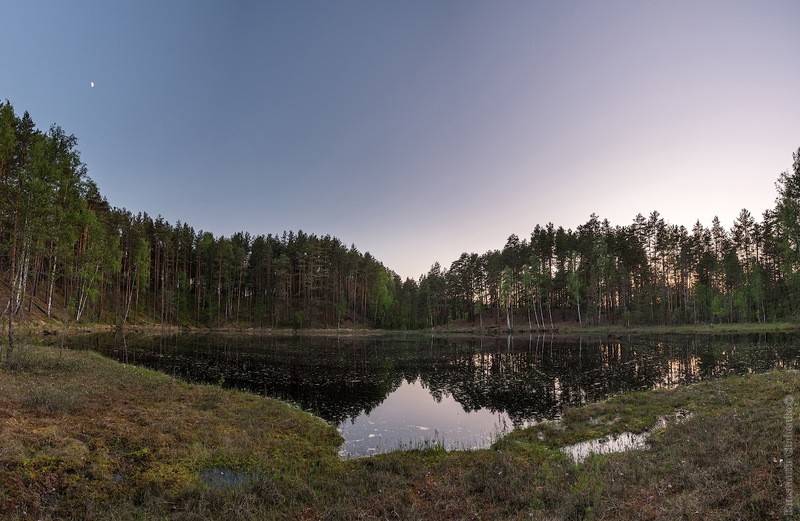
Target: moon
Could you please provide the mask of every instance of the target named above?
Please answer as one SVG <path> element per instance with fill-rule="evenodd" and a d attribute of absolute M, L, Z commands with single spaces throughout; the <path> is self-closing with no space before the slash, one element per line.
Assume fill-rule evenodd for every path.
<path fill-rule="evenodd" d="M 93 81 L 90 81 L 90 87 L 93 88 L 94 88 L 95 84 Z"/>

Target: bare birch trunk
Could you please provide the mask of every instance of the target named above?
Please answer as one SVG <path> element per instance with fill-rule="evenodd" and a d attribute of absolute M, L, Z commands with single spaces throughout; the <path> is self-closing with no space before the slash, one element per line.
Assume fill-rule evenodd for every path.
<path fill-rule="evenodd" d="M 14 349 L 13 322 L 13 314 L 12 309 L 11 302 L 9 302 L 8 309 L 8 342 L 6 352 L 6 365 L 10 366 L 12 353 Z"/>
<path fill-rule="evenodd" d="M 50 278 L 48 286 L 47 314 L 46 312 L 47 317 L 51 317 L 52 307 L 52 301 L 54 288 L 56 267 L 57 262 L 57 258 L 55 255 L 52 260 L 52 264 L 50 274 Z"/>

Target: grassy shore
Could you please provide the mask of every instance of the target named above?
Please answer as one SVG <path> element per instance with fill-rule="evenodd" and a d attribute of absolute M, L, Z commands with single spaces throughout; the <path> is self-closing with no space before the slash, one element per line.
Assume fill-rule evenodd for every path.
<path fill-rule="evenodd" d="M 434 448 L 342 461 L 336 455 L 341 438 L 331 425 L 276 400 L 209 386 L 191 385 L 152 371 L 120 364 L 92 353 L 67 351 L 28 344 L 20 347 L 0 374 L 0 517 L 12 519 L 80 518 L 93 519 L 545 519 L 783 519 L 788 479 L 800 485 L 800 475 L 784 461 L 788 439 L 797 444 L 800 423 L 795 416 L 788 434 L 785 397 L 800 397 L 800 374 L 786 371 L 726 378 L 674 389 L 621 394 L 606 401 L 565 411 L 563 423 L 548 422 L 509 434 L 488 451 L 448 452 Z M 640 432 L 679 408 L 694 412 L 687 421 L 653 433 L 651 450 L 592 457 L 578 466 L 558 449 L 563 445 L 623 431 Z M 229 485 L 201 480 L 201 471 L 220 469 L 236 479 Z"/>
<path fill-rule="evenodd" d="M 748 323 L 714 324 L 659 325 L 635 325 L 627 326 L 621 325 L 599 326 L 568 326 L 561 328 L 560 332 L 568 334 L 602 334 L 623 335 L 634 334 L 638 335 L 645 334 L 732 334 L 800 332 L 800 324 L 785 322 L 776 322 L 774 323 Z"/>
<path fill-rule="evenodd" d="M 432 329 L 432 333 L 445 336 L 458 335 L 483 336 L 504 336 L 510 334 L 551 334 L 563 336 L 612 336 L 621 337 L 631 335 L 699 334 L 704 335 L 767 333 L 793 333 L 800 332 L 800 323 L 783 322 L 767 323 L 696 324 L 670 325 L 602 325 L 598 326 L 588 325 L 582 325 L 571 323 L 557 323 L 554 330 L 531 330 L 526 327 L 516 327 L 510 330 L 503 326 L 488 327 L 482 328 L 465 325 L 457 326 L 448 326 Z"/>
<path fill-rule="evenodd" d="M 230 324 L 213 328 L 166 325 L 151 323 L 130 324 L 125 327 L 125 331 L 133 333 L 171 334 L 191 332 L 209 332 L 250 335 L 277 336 L 370 337 L 390 335 L 435 336 L 505 336 L 509 334 L 552 334 L 562 336 L 610 336 L 684 334 L 700 334 L 704 335 L 776 333 L 800 333 L 800 323 L 787 322 L 714 324 L 652 325 L 582 325 L 572 322 L 556 322 L 554 330 L 531 330 L 524 326 L 509 330 L 504 326 L 487 326 L 482 328 L 465 323 L 456 323 L 431 329 L 397 331 L 359 327 L 327 328 L 304 328 L 296 330 L 290 328 L 248 327 Z M 17 326 L 17 335 L 35 338 L 44 335 L 67 335 L 85 333 L 111 332 L 118 329 L 113 325 L 100 323 L 63 324 L 53 320 L 30 320 Z"/>

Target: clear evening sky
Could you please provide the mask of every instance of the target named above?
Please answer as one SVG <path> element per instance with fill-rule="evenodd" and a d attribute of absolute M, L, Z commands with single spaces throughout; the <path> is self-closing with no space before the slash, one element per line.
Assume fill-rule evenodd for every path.
<path fill-rule="evenodd" d="M 9 99 L 19 114 L 27 109 L 41 130 L 55 122 L 76 136 L 90 175 L 112 205 L 184 222 L 220 236 L 243 230 L 255 235 L 302 229 L 306 233 L 330 234 L 371 253 L 402 276 L 417 278 L 436 260 L 447 266 L 463 252 L 501 248 L 512 232 L 526 238 L 536 223 L 576 228 L 594 212 L 615 224 L 629 224 L 636 214 L 658 210 L 669 222 L 690 227 L 698 219 L 708 227 L 716 214 L 728 228 L 743 206 L 757 217 L 774 203 L 777 174 L 791 167 L 792 154 L 800 145 L 800 2 L 669 1 L 665 2 L 368 1 L 358 2 L 155 1 L 119 2 L 6 2 L 0 15 L 0 99 Z"/>

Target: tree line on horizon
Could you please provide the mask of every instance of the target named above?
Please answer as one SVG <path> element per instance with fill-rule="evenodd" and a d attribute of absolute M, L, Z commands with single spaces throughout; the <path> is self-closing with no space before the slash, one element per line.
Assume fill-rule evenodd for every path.
<path fill-rule="evenodd" d="M 356 324 L 390 329 L 416 329 L 466 321 L 480 327 L 551 329 L 564 320 L 585 324 L 672 324 L 792 320 L 800 315 L 800 148 L 793 156 L 793 168 L 778 175 L 776 206 L 764 212 L 759 222 L 744 208 L 728 230 L 715 217 L 709 229 L 698 222 L 690 229 L 668 223 L 658 212 L 638 216 L 627 226 L 614 226 L 594 214 L 575 230 L 537 225 L 526 239 L 511 234 L 502 250 L 463 254 L 446 269 L 437 262 L 418 280 L 402 279 L 377 259 L 329 235 L 321 236 L 299 232 L 253 236 L 243 231 L 227 237 L 193 229 L 190 225 L 110 206 L 88 175 L 77 148 L 77 139 L 55 124 L 46 131 L 37 130 L 28 112 L 19 117 L 8 101 L 0 104 L 0 272 L 5 303 L 0 301 L 11 344 L 12 323 L 36 309 L 62 321 L 126 324 L 148 322 L 177 325 L 216 326 L 231 324 L 258 327 L 336 327 Z"/>
<path fill-rule="evenodd" d="M 576 230 L 536 225 L 527 239 L 511 234 L 502 250 L 492 250 L 482 254 L 464 253 L 446 270 L 436 263 L 418 285 L 420 290 L 434 296 L 429 307 L 429 325 L 443 324 L 455 318 L 483 325 L 484 315 L 507 328 L 552 329 L 565 320 L 582 324 L 660 325 L 747 322 L 770 322 L 800 319 L 800 148 L 793 155 L 793 168 L 778 175 L 776 206 L 764 212 L 760 222 L 746 209 L 742 209 L 729 230 L 714 216 L 710 229 L 697 221 L 691 229 L 669 223 L 655 210 L 646 217 L 639 213 L 628 226 L 614 226 L 594 214 Z"/>

